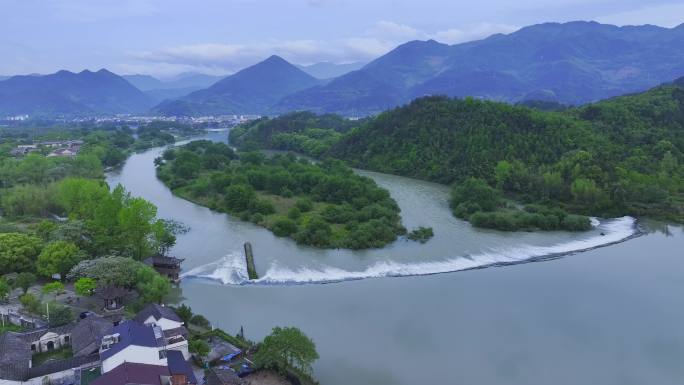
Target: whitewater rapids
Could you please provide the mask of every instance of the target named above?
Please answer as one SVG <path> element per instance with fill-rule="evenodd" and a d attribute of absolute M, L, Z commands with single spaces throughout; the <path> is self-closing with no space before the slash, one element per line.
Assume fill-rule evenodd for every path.
<path fill-rule="evenodd" d="M 206 279 L 226 285 L 244 285 L 249 284 L 266 285 L 319 284 L 374 278 L 419 276 L 448 273 L 471 269 L 530 262 L 555 258 L 614 244 L 627 240 L 640 233 L 635 218 L 627 217 L 604 220 L 592 219 L 592 223 L 602 234 L 583 239 L 568 241 L 549 246 L 522 246 L 499 249 L 493 249 L 474 255 L 446 256 L 442 259 L 422 262 L 399 262 L 388 259 L 376 262 L 361 270 L 351 270 L 330 266 L 321 266 L 314 268 L 305 266 L 294 268 L 279 266 L 278 261 L 273 261 L 265 273 L 257 280 L 249 281 L 244 256 L 240 253 L 232 253 L 216 261 L 194 268 L 183 274 L 183 278 Z"/>

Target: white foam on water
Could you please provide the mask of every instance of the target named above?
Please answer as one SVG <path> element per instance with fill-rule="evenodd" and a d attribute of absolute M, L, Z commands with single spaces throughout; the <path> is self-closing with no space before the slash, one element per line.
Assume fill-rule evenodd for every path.
<path fill-rule="evenodd" d="M 181 275 L 182 278 L 196 278 L 207 279 L 220 282 L 225 285 L 239 285 L 249 281 L 246 263 L 243 255 L 237 252 L 224 256 L 218 261 L 196 267 Z"/>
<path fill-rule="evenodd" d="M 312 268 L 304 267 L 296 269 L 281 267 L 275 261 L 260 279 L 253 281 L 248 281 L 244 257 L 240 255 L 231 255 L 213 263 L 195 268 L 183 276 L 211 279 L 226 284 L 265 284 L 269 285 L 284 284 L 303 284 L 328 283 L 371 278 L 416 276 L 438 274 L 505 264 L 511 264 L 575 253 L 624 241 L 638 232 L 635 219 L 631 217 L 622 217 L 601 222 L 592 219 L 592 223 L 602 234 L 583 239 L 579 239 L 548 246 L 533 246 L 527 245 L 502 249 L 496 249 L 470 256 L 449 257 L 442 260 L 425 262 L 405 263 L 388 260 L 375 263 L 363 270 L 355 271 L 329 266 L 321 268 Z"/>

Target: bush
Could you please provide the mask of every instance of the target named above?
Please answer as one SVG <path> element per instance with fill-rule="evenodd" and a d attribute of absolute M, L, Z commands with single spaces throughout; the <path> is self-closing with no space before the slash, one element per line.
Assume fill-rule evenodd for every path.
<path fill-rule="evenodd" d="M 421 243 L 425 243 L 434 236 L 433 228 L 420 227 L 414 230 L 408 234 L 407 238 L 414 241 L 418 241 Z"/>
<path fill-rule="evenodd" d="M 276 236 L 282 237 L 286 237 L 292 235 L 298 231 L 298 227 L 296 223 L 292 220 L 288 218 L 279 218 L 273 225 L 271 229 Z"/>
<path fill-rule="evenodd" d="M 210 322 L 203 316 L 199 314 L 195 314 L 190 320 L 190 323 L 197 326 L 209 329 L 211 326 Z"/>
<path fill-rule="evenodd" d="M 301 198 L 303 199 L 298 199 L 295 204 L 295 207 L 301 211 L 303 213 L 310 212 L 313 208 L 313 203 L 310 199 L 306 198 Z"/>

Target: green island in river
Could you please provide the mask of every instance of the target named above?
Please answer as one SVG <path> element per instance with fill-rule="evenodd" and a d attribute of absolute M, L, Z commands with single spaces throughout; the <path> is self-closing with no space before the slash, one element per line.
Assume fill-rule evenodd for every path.
<path fill-rule="evenodd" d="M 453 186 L 451 206 L 455 216 L 468 220 L 475 226 L 509 231 L 520 230 L 562 230 L 580 231 L 590 228 L 588 215 L 610 217 L 628 215 L 684 222 L 684 134 L 684 78 L 641 93 L 619 97 L 580 107 L 549 111 L 469 98 L 426 97 L 368 119 L 343 123 L 331 116 L 302 112 L 248 122 L 232 130 L 230 134 L 231 143 L 244 150 L 263 149 L 289 150 L 320 158 L 330 157 L 342 160 L 354 167 L 427 180 Z"/>
<path fill-rule="evenodd" d="M 399 208 L 386 190 L 378 187 L 372 179 L 357 175 L 341 161 L 328 159 L 317 164 L 297 157 L 293 154 L 266 156 L 259 152 L 236 153 L 226 144 L 207 141 L 195 141 L 183 146 L 167 150 L 156 160 L 158 177 L 179 196 L 219 211 L 227 212 L 267 228 L 277 236 L 293 238 L 297 243 L 323 248 L 338 248 L 361 249 L 382 247 L 406 233 L 401 221 Z"/>

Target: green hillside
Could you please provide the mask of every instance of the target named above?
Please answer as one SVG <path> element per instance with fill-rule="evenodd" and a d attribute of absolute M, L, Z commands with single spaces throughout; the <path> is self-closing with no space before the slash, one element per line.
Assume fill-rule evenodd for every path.
<path fill-rule="evenodd" d="M 525 107 L 471 99 L 451 99 L 444 97 L 430 97 L 419 99 L 406 106 L 389 111 L 363 123 L 345 134 L 322 155 L 346 160 L 351 166 L 418 178 L 448 184 L 460 184 L 472 177 L 487 183 L 498 197 L 494 210 L 509 210 L 511 206 L 507 199 L 528 203 L 542 204 L 543 208 L 529 207 L 522 211 L 529 213 L 547 212 L 548 208 L 598 216 L 642 215 L 684 221 L 684 171 L 682 150 L 684 146 L 684 82 L 679 80 L 643 93 L 614 98 L 580 108 L 556 112 L 546 112 Z M 468 218 L 479 210 L 477 206 L 457 209 L 462 202 L 455 200 L 453 205 L 457 215 Z M 506 226 L 485 227 L 539 228 L 544 226 Z"/>

